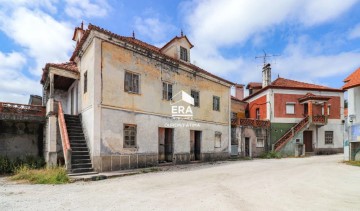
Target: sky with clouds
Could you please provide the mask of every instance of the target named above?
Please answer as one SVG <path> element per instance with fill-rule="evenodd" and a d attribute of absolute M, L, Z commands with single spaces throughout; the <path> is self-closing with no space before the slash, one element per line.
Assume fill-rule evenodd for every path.
<path fill-rule="evenodd" d="M 272 65 L 272 78 L 280 77 L 320 84 L 337 88 L 341 87 L 346 76 L 360 66 L 360 0 L 354 0 L 234 0 L 190 0 L 186 1 L 172 0 L 62 0 L 0 0 L 0 101 L 10 102 L 27 103 L 30 94 L 41 95 L 40 79 L 43 68 L 47 62 L 67 62 L 76 44 L 71 40 L 74 28 L 84 21 L 85 25 L 91 23 L 121 35 L 130 36 L 134 30 L 136 38 L 160 47 L 183 30 L 194 46 L 191 52 L 191 62 L 211 72 L 237 83 L 247 84 L 252 81 L 261 81 L 262 60 L 254 58 L 265 53 L 279 56 L 267 59 Z"/>

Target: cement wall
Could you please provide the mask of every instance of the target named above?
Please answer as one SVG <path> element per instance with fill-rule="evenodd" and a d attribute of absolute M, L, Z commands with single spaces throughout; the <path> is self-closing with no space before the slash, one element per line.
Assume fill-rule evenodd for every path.
<path fill-rule="evenodd" d="M 43 125 L 39 123 L 20 122 L 8 121 L 0 121 L 0 155 L 4 156 L 8 156 L 10 159 L 14 159 L 18 157 L 21 157 L 29 155 L 34 156 L 42 156 L 43 144 L 43 128 L 42 130 Z"/>
<path fill-rule="evenodd" d="M 245 154 L 245 139 L 249 137 L 250 143 L 250 156 L 248 157 L 257 157 L 259 156 L 266 151 L 268 140 L 266 128 L 256 128 L 249 126 L 243 126 L 239 127 L 236 127 L 236 131 L 235 133 L 237 141 L 238 149 L 239 156 L 243 157 L 247 156 Z M 257 144 L 257 140 L 259 139 L 263 139 L 264 141 L 264 146 L 262 147 L 258 147 Z M 258 134 L 256 134 L 256 129 L 262 131 Z"/>

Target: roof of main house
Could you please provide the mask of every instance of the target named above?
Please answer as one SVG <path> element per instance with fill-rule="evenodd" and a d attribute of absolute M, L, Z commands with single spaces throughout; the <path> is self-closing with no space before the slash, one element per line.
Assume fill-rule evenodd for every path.
<path fill-rule="evenodd" d="M 243 99 L 245 101 L 257 95 L 270 88 L 277 89 L 297 90 L 307 90 L 322 91 L 339 92 L 343 92 L 343 90 L 320 85 L 313 84 L 292 80 L 279 77 L 269 85 L 263 88 L 257 92 Z"/>
<path fill-rule="evenodd" d="M 168 59 L 181 64 L 190 68 L 194 70 L 222 81 L 231 85 L 235 85 L 236 84 L 232 82 L 220 77 L 213 74 L 197 66 L 190 63 L 187 63 L 171 57 L 161 52 L 161 48 L 152 45 L 137 39 L 133 37 L 128 37 L 119 35 L 95 25 L 91 24 L 88 25 L 88 29 L 85 30 L 84 34 L 79 43 L 76 47 L 70 59 L 70 61 L 74 61 L 76 57 L 79 53 L 81 49 L 87 38 L 92 30 L 108 35 L 110 37 L 135 45 L 146 49 L 152 52 L 160 55 Z M 176 37 L 171 40 L 178 39 L 180 37 Z M 187 39 L 186 35 L 184 37 Z M 193 45 L 190 43 L 189 41 L 190 45 Z"/>
<path fill-rule="evenodd" d="M 43 72 L 41 80 L 41 84 L 44 84 L 45 80 L 46 82 L 46 77 L 48 73 L 50 67 L 52 67 L 76 73 L 79 73 L 76 63 L 72 61 L 68 62 L 62 63 L 47 63 L 43 69 Z"/>
<path fill-rule="evenodd" d="M 359 68 L 351 74 L 344 80 L 345 84 L 342 88 L 345 90 L 358 86 L 360 86 L 360 68 Z"/>

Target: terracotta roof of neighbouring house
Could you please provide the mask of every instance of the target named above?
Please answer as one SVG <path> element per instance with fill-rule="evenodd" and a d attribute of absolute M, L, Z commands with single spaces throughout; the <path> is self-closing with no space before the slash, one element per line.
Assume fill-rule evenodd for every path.
<path fill-rule="evenodd" d="M 246 89 L 253 88 L 262 88 L 262 83 L 260 82 L 251 82 L 247 84 Z"/>
<path fill-rule="evenodd" d="M 247 100 L 253 97 L 270 88 L 279 89 L 286 89 L 290 90 L 294 89 L 299 90 L 308 90 L 321 91 L 340 92 L 345 92 L 341 89 L 338 89 L 325 86 L 308 83 L 292 80 L 279 77 L 269 85 L 263 88 L 257 92 L 244 98 L 244 100 Z"/>
<path fill-rule="evenodd" d="M 325 96 L 315 95 L 312 93 L 308 93 L 302 97 L 298 99 L 300 103 L 308 100 L 318 100 L 327 101 L 332 98 Z"/>
<path fill-rule="evenodd" d="M 68 71 L 73 72 L 78 74 L 79 72 L 76 63 L 72 61 L 68 62 L 62 63 L 47 63 L 43 69 L 43 75 L 42 73 L 41 84 L 43 84 L 45 82 L 46 76 L 48 73 L 49 67 L 52 67 Z"/>
<path fill-rule="evenodd" d="M 243 102 L 246 103 L 244 101 L 237 98 L 233 96 L 231 96 L 231 100 L 240 101 L 238 102 Z"/>
<path fill-rule="evenodd" d="M 345 84 L 345 85 L 341 88 L 345 90 L 358 86 L 360 86 L 360 68 L 359 68 L 351 74 L 344 80 Z"/>
<path fill-rule="evenodd" d="M 152 52 L 160 55 L 165 58 L 188 67 L 194 70 L 217 79 L 232 85 L 236 84 L 225 79 L 215 75 L 193 64 L 184 62 L 166 55 L 159 51 L 161 50 L 155 46 L 152 45 L 137 39 L 133 37 L 127 37 L 119 35 L 107 30 L 97 26 L 90 24 L 89 24 L 87 29 L 85 30 L 84 34 L 79 43 L 76 47 L 70 59 L 70 61 L 74 61 L 75 57 L 80 54 L 79 53 L 83 44 L 84 44 L 92 29 L 93 30 L 94 30 L 107 35 L 107 36 L 132 44 L 146 49 Z"/>

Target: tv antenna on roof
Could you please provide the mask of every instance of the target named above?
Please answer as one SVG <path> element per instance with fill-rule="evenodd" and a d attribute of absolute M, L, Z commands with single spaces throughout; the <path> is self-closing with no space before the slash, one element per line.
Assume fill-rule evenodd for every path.
<path fill-rule="evenodd" d="M 265 55 L 259 56 L 255 56 L 255 59 L 263 59 L 264 67 L 267 63 L 267 58 L 280 56 L 281 55 L 272 54 L 268 54 L 264 51 L 266 50 L 263 50 L 264 54 Z"/>

